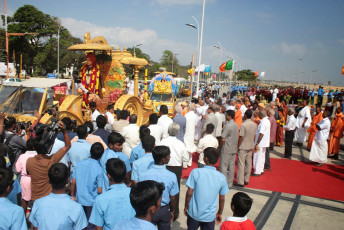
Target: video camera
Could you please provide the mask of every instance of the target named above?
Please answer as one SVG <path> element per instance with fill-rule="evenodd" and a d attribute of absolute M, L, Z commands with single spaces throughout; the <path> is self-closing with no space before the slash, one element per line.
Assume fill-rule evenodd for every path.
<path fill-rule="evenodd" d="M 58 109 L 57 105 L 52 105 L 51 107 L 46 110 L 46 114 L 47 112 L 50 116 L 54 115 L 55 110 L 57 113 Z"/>
<path fill-rule="evenodd" d="M 41 124 L 36 127 L 36 135 L 41 137 L 38 143 L 39 144 L 43 146 L 44 146 L 48 154 L 50 153 L 54 144 L 56 137 L 58 133 L 59 124 L 57 120 L 56 119 L 52 119 L 50 124 L 47 125 Z"/>

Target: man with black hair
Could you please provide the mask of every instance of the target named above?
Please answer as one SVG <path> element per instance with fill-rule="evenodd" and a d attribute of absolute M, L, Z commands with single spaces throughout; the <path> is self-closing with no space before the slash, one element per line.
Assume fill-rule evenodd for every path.
<path fill-rule="evenodd" d="M 72 131 L 73 127 L 72 120 L 68 117 L 63 117 L 61 121 L 63 122 L 66 128 L 68 134 L 70 138 L 71 141 L 76 135 L 77 137 L 77 134 Z M 60 131 L 60 134 L 59 132 L 56 138 L 61 141 L 64 141 L 63 135 Z"/>
<path fill-rule="evenodd" d="M 179 192 L 179 189 L 176 175 L 165 168 L 170 159 L 170 149 L 166 146 L 156 146 L 153 150 L 154 165 L 151 166 L 148 170 L 144 172 L 139 175 L 138 181 L 153 180 L 160 183 L 164 183 L 165 187 L 162 196 L 161 207 L 159 211 L 153 216 L 152 221 L 153 224 L 157 225 L 159 230 L 171 229 L 171 222 L 174 218 L 174 212 L 177 204 L 176 201 L 176 196 Z"/>
<path fill-rule="evenodd" d="M 241 126 L 239 136 L 238 146 L 238 150 L 237 175 L 237 184 L 234 186 L 244 187 L 244 185 L 248 185 L 252 167 L 252 155 L 254 147 L 254 143 L 257 126 L 251 119 L 253 114 L 252 110 L 246 110 L 244 116 L 244 120 L 245 120 Z"/>
<path fill-rule="evenodd" d="M 162 128 L 163 131 L 162 138 L 163 139 L 167 137 L 168 137 L 168 129 L 169 125 L 173 123 L 173 121 L 168 115 L 168 109 L 167 105 L 161 105 L 160 108 L 160 117 L 157 124 L 158 125 Z"/>
<path fill-rule="evenodd" d="M 206 127 L 206 132 L 203 138 L 201 138 L 198 144 L 197 149 L 196 151 L 200 154 L 199 157 L 198 164 L 198 168 L 201 168 L 205 166 L 204 157 L 204 150 L 209 147 L 218 148 L 218 140 L 211 134 L 213 133 L 215 128 L 213 124 L 212 123 L 208 123 Z"/>
<path fill-rule="evenodd" d="M 142 140 L 142 145 L 145 152 L 145 155 L 139 159 L 133 162 L 132 174 L 132 178 L 131 179 L 135 182 L 137 182 L 140 174 L 141 174 L 147 170 L 154 164 L 154 160 L 152 154 L 155 144 L 155 139 L 154 137 L 149 135 L 149 136 L 144 137 Z"/>
<path fill-rule="evenodd" d="M 101 137 L 93 134 L 92 135 L 93 131 L 93 126 L 92 122 L 88 121 L 87 120 L 84 124 L 87 128 L 87 132 L 88 134 L 86 138 L 86 141 L 91 145 L 97 142 L 101 143 L 103 146 L 105 150 L 109 148 L 108 147 L 102 139 Z M 72 144 L 76 142 L 78 139 L 78 135 L 71 140 L 71 142 Z"/>
<path fill-rule="evenodd" d="M 77 127 L 77 131 L 78 139 L 75 143 L 73 143 L 69 151 L 68 150 L 67 160 L 71 165 L 71 174 L 73 173 L 75 166 L 76 168 L 77 163 L 90 157 L 90 152 L 91 146 L 86 140 L 86 139 L 88 135 L 87 128 L 85 125 L 81 125 Z"/>
<path fill-rule="evenodd" d="M 4 119 L 4 124 L 5 130 L 3 135 L 4 143 L 11 149 L 8 153 L 10 162 L 12 166 L 13 171 L 16 172 L 15 169 L 15 164 L 20 155 L 26 151 L 26 141 L 24 141 L 21 137 L 16 134 L 16 119 L 13 117 L 8 117 Z"/>
<path fill-rule="evenodd" d="M 159 117 L 158 116 L 156 113 L 151 113 L 149 117 L 149 124 L 148 128 L 150 129 L 150 135 L 152 135 L 155 139 L 155 145 L 159 145 L 160 142 L 162 138 L 163 134 L 163 128 L 161 126 L 157 125 Z"/>
<path fill-rule="evenodd" d="M 105 230 L 112 230 L 116 224 L 122 220 L 129 220 L 135 216 L 135 211 L 130 203 L 130 193 L 131 189 L 125 185 L 126 173 L 126 167 L 123 161 L 117 158 L 113 158 L 108 160 L 106 164 L 107 176 L 109 180 L 110 184 L 109 190 L 104 192 L 98 196 L 96 198 L 94 202 L 91 216 L 89 222 Z"/>
<path fill-rule="evenodd" d="M 241 192 L 237 192 L 237 193 L 233 195 L 231 203 L 231 208 L 233 212 L 233 216 L 231 216 L 226 219 L 221 226 L 221 230 L 241 229 L 244 230 L 254 230 L 256 229 L 253 222 L 249 219 L 246 216 L 249 211 L 250 211 L 253 201 L 246 193 Z"/>
<path fill-rule="evenodd" d="M 106 164 L 108 160 L 114 158 L 118 158 L 124 162 L 126 166 L 127 175 L 126 176 L 126 182 L 129 186 L 130 184 L 130 174 L 131 168 L 130 164 L 129 159 L 122 151 L 123 147 L 123 144 L 125 140 L 123 136 L 119 133 L 115 132 L 112 132 L 109 136 L 108 138 L 109 148 L 105 151 L 103 155 L 100 159 L 99 161 L 101 166 L 103 170 L 104 183 L 103 187 L 103 191 L 107 191 L 110 185 L 109 182 L 106 169 Z"/>
<path fill-rule="evenodd" d="M 87 220 L 83 209 L 81 205 L 72 200 L 70 196 L 65 193 L 65 187 L 69 182 L 69 175 L 67 166 L 61 163 L 58 163 L 51 166 L 48 172 L 49 181 L 52 187 L 52 193 L 46 196 L 35 201 L 29 219 L 35 229 L 75 229 L 77 230 L 85 228 L 87 225 Z"/>
<path fill-rule="evenodd" d="M 132 149 L 139 145 L 140 141 L 139 135 L 139 131 L 140 127 L 136 124 L 137 122 L 137 115 L 133 114 L 132 114 L 129 119 L 129 125 L 123 128 L 121 132 L 120 131 L 121 135 L 125 138 L 124 146 L 123 144 L 123 150 L 122 152 L 128 156 L 129 159 Z"/>
<path fill-rule="evenodd" d="M 76 166 L 72 175 L 71 190 L 71 195 L 72 199 L 76 201 L 83 206 L 87 219 L 88 221 L 91 214 L 94 201 L 97 196 L 102 193 L 102 188 L 104 181 L 103 172 L 98 160 L 100 159 L 104 152 L 103 146 L 99 143 L 94 143 L 90 149 L 91 157 L 81 161 Z M 88 229 L 95 229 L 95 225 L 88 223 Z"/>
<path fill-rule="evenodd" d="M 128 111 L 127 110 L 123 110 L 121 111 L 120 112 L 118 117 L 117 115 L 117 121 L 114 122 L 113 127 L 113 131 L 117 132 L 121 132 L 123 128 L 129 125 L 129 121 L 127 119 L 130 115 Z"/>
<path fill-rule="evenodd" d="M 101 113 L 97 110 L 97 106 L 96 102 L 93 101 L 89 103 L 89 107 L 90 107 L 92 113 L 91 114 L 91 121 L 93 124 L 95 129 L 97 127 L 96 124 L 96 120 L 99 115 L 101 115 Z"/>
<path fill-rule="evenodd" d="M 0 221 L 0 225 L 2 229 L 10 229 L 27 230 L 27 225 L 26 220 L 23 209 L 17 205 L 14 204 L 9 200 L 6 197 L 12 189 L 13 185 L 13 175 L 12 171 L 4 168 L 0 168 Z"/>
<path fill-rule="evenodd" d="M 239 132 L 239 127 L 235 121 L 234 123 L 235 112 L 232 110 L 227 110 L 226 113 L 226 120 L 227 122 L 223 129 L 221 137 L 222 137 L 220 144 L 219 149 L 221 149 L 221 153 L 219 171 L 225 175 L 227 179 L 228 185 L 230 187 L 232 187 L 234 178 L 235 164 L 235 159 L 238 148 L 237 148 Z"/>
<path fill-rule="evenodd" d="M 104 129 L 107 123 L 107 119 L 102 115 L 99 115 L 96 119 L 96 123 L 98 128 L 93 134 L 101 137 L 104 142 L 108 145 L 108 137 L 110 134 L 110 132 Z"/>
<path fill-rule="evenodd" d="M 156 227 L 152 223 L 153 217 L 159 210 L 161 206 L 162 199 L 162 195 L 165 188 L 163 183 L 159 183 L 151 180 L 146 180 L 148 181 L 143 181 L 133 185 L 130 194 L 130 201 L 132 206 L 135 210 L 136 214 L 134 218 L 129 221 L 127 220 L 123 220 L 115 226 L 114 230 L 127 230 L 131 229 L 140 230 L 156 230 Z"/>
<path fill-rule="evenodd" d="M 203 124 L 202 133 L 202 137 L 206 132 L 206 128 L 208 124 L 213 124 L 215 128 L 217 125 L 217 121 L 218 123 L 217 117 L 215 115 L 215 108 L 213 106 L 209 106 L 207 110 L 208 115 L 207 115 L 205 120 Z M 212 134 L 215 138 L 216 136 L 215 129 L 214 129 Z"/>
<path fill-rule="evenodd" d="M 105 117 L 106 115 L 108 125 L 111 126 L 111 131 L 112 129 L 112 125 L 113 125 L 115 120 L 114 117 L 114 105 L 108 105 L 107 108 L 107 112 L 105 113 Z"/>
<path fill-rule="evenodd" d="M 64 135 L 65 146 L 63 147 L 54 154 L 50 156 L 47 156 L 47 150 L 43 145 L 39 144 L 35 144 L 34 147 L 37 153 L 37 155 L 33 157 L 28 159 L 26 164 L 26 168 L 27 174 L 31 176 L 31 200 L 36 200 L 39 198 L 46 196 L 50 194 L 52 190 L 50 183 L 49 185 L 48 171 L 51 166 L 56 163 L 60 162 L 61 160 L 71 147 L 71 143 L 67 132 L 64 128 L 64 125 L 60 120 L 59 124 L 59 128 Z"/>
<path fill-rule="evenodd" d="M 220 156 L 219 151 L 213 147 L 209 147 L 204 150 L 204 161 L 206 165 L 202 168 L 192 170 L 190 175 L 186 183 L 188 189 L 186 193 L 184 213 L 187 217 L 188 230 L 197 230 L 200 226 L 201 230 L 208 229 L 214 229 L 215 223 L 219 224 L 222 220 L 222 216 L 225 200 L 225 196 L 229 191 L 229 190 L 225 176 L 216 170 L 215 166 Z M 216 213 L 217 208 L 218 198 L 219 196 L 219 209 Z"/>
<path fill-rule="evenodd" d="M 143 143 L 142 139 L 145 137 L 150 136 L 150 130 L 147 126 L 143 125 L 141 125 L 139 131 L 139 137 L 141 141 L 139 145 L 132 149 L 130 156 L 130 163 L 133 164 L 133 162 L 144 156 L 145 154 L 146 153 L 144 148 L 143 147 Z"/>

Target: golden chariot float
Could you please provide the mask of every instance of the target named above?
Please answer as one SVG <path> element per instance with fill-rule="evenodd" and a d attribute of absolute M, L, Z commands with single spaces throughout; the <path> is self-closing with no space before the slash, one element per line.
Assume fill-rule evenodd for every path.
<path fill-rule="evenodd" d="M 127 110 L 132 114 L 136 114 L 138 117 L 137 125 L 141 125 L 147 123 L 150 115 L 153 111 L 153 104 L 151 100 L 144 102 L 140 101 L 138 97 L 138 78 L 139 70 L 148 64 L 147 60 L 133 56 L 125 47 L 121 51 L 118 46 L 115 50 L 109 46 L 105 38 L 100 36 L 91 39 L 89 31 L 84 36 L 85 40 L 83 44 L 77 44 L 68 48 L 68 50 L 77 51 L 85 51 L 85 53 L 93 52 L 95 54 L 105 91 L 99 90 L 99 97 L 97 97 L 97 107 L 101 112 L 105 112 L 107 105 L 114 105 L 114 109 Z M 71 95 L 67 95 L 62 92 L 53 94 L 51 87 L 71 81 L 72 89 L 72 93 L 74 93 L 74 84 L 73 79 L 61 79 L 33 78 L 26 81 L 11 84 L 1 88 L 0 95 L 0 101 L 2 104 L 0 110 L 17 118 L 18 121 L 33 121 L 37 119 L 33 113 L 33 109 L 42 112 L 54 104 L 58 104 L 58 111 L 60 119 L 67 116 L 81 124 L 90 119 L 90 110 L 83 108 L 83 99 L 82 94 Z M 124 94 L 127 82 L 126 81 L 127 77 L 124 69 L 124 65 L 128 65 L 134 70 L 134 95 Z M 40 123 L 49 123 L 52 117 L 51 115 L 45 114 Z M 36 106 L 29 111 L 25 109 L 34 103 Z"/>

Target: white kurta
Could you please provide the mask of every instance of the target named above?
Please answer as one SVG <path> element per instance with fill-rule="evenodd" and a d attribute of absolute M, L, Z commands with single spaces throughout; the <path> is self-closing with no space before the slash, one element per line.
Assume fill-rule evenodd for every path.
<path fill-rule="evenodd" d="M 204 120 L 202 117 L 204 114 L 205 116 L 207 111 L 207 107 L 205 104 L 204 106 L 200 106 L 197 108 L 196 108 L 195 112 L 197 116 L 197 120 L 195 134 L 195 140 L 199 141 L 202 137 L 202 131 Z"/>
<path fill-rule="evenodd" d="M 186 121 L 186 126 L 184 138 L 184 143 L 186 147 L 186 149 L 190 156 L 189 162 L 187 162 L 187 166 L 191 166 L 192 162 L 192 153 L 196 151 L 196 145 L 194 144 L 195 136 L 195 132 L 196 122 L 198 118 L 194 111 L 190 111 L 185 115 Z M 185 164 L 184 167 L 186 166 Z"/>
<path fill-rule="evenodd" d="M 167 138 L 169 136 L 168 131 L 168 129 L 169 125 L 173 123 L 173 120 L 167 115 L 162 115 L 158 120 L 157 125 L 158 125 L 162 128 L 163 132 L 163 134 L 162 138 Z"/>
<path fill-rule="evenodd" d="M 310 160 L 314 162 L 322 163 L 326 163 L 327 162 L 328 148 L 327 138 L 328 138 L 331 125 L 331 124 L 328 118 L 324 118 L 318 125 L 320 126 L 321 130 L 318 130 L 315 135 L 314 138 L 310 153 Z"/>
<path fill-rule="evenodd" d="M 263 118 L 258 126 L 256 131 L 255 142 L 256 144 L 258 141 L 259 135 L 262 134 L 264 135 L 258 145 L 259 149 L 258 151 L 253 153 L 253 162 L 254 174 L 260 174 L 264 172 L 265 156 L 266 148 L 269 147 L 270 143 L 270 122 L 267 116 Z"/>
<path fill-rule="evenodd" d="M 312 120 L 310 112 L 310 108 L 307 106 L 300 111 L 296 119 L 296 128 L 295 139 L 297 143 L 302 143 L 306 141 L 306 138 L 307 130 L 310 126 Z M 305 121 L 306 117 L 308 118 L 304 126 L 303 128 L 302 126 L 303 122 Z"/>
<path fill-rule="evenodd" d="M 132 149 L 139 145 L 140 144 L 139 131 L 139 126 L 138 126 L 135 124 L 129 124 L 128 126 L 124 127 L 120 133 L 125 139 L 125 141 L 123 145 L 123 153 L 127 155 L 130 158 L 131 153 Z"/>

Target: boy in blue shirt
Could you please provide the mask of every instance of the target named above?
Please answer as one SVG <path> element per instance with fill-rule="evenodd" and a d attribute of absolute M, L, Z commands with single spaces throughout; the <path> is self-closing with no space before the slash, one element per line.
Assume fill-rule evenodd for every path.
<path fill-rule="evenodd" d="M 141 141 L 141 143 L 139 145 L 132 149 L 130 157 L 130 163 L 133 164 L 133 162 L 144 156 L 145 156 L 145 149 L 143 147 L 142 139 L 150 135 L 150 130 L 147 126 L 143 125 L 142 125 L 139 130 L 139 137 Z"/>
<path fill-rule="evenodd" d="M 51 166 L 48 172 L 49 181 L 52 187 L 52 191 L 49 195 L 42 198 L 37 199 L 34 204 L 29 218 L 30 221 L 35 228 L 42 229 L 56 230 L 63 229 L 72 229 L 79 230 L 85 228 L 87 225 L 87 220 L 83 209 L 81 205 L 72 200 L 71 197 L 65 194 L 65 187 L 69 182 L 69 175 L 67 166 L 62 163 L 58 163 Z"/>
<path fill-rule="evenodd" d="M 126 173 L 126 169 L 125 165 L 123 161 L 117 158 L 112 158 L 107 161 L 106 165 L 107 175 L 109 179 L 110 183 L 109 190 L 103 193 L 96 198 L 93 207 L 91 216 L 89 222 L 105 230 L 112 230 L 117 223 L 122 220 L 128 220 L 132 219 L 135 215 L 135 211 L 132 207 L 130 203 L 130 187 L 127 187 L 125 183 Z"/>
<path fill-rule="evenodd" d="M 146 171 L 139 175 L 138 181 L 152 180 L 160 183 L 164 183 L 165 188 L 162 195 L 161 207 L 159 211 L 152 217 L 152 223 L 158 226 L 158 230 L 167 230 L 171 229 L 171 222 L 174 218 L 174 212 L 176 205 L 176 196 L 179 192 L 179 189 L 176 175 L 172 172 L 166 169 L 166 164 L 168 164 L 170 160 L 170 149 L 166 146 L 155 146 L 152 152 L 154 160 L 154 164 Z"/>
<path fill-rule="evenodd" d="M 126 179 L 126 183 L 129 187 L 131 184 L 131 168 L 128 156 L 127 156 L 122 152 L 123 146 L 123 144 L 125 141 L 124 137 L 119 133 L 115 132 L 113 132 L 109 135 L 108 140 L 108 148 L 100 159 L 99 161 L 101 166 L 103 170 L 104 183 L 103 186 L 103 192 L 107 191 L 110 185 L 109 180 L 107 175 L 106 166 L 107 161 L 112 158 L 118 158 L 124 162 L 126 166 L 126 172 L 127 170 Z"/>
<path fill-rule="evenodd" d="M 133 230 L 131 229 L 140 230 L 156 230 L 156 228 L 151 222 L 153 217 L 159 210 L 161 206 L 162 194 L 165 188 L 163 183 L 157 183 L 156 181 L 146 180 L 148 181 L 143 181 L 133 185 L 130 194 L 130 201 L 132 206 L 135 210 L 136 214 L 134 218 L 129 221 L 124 219 L 115 226 L 114 230 Z"/>
<path fill-rule="evenodd" d="M 144 149 L 145 153 L 145 155 L 139 159 L 135 161 L 134 160 L 132 171 L 132 177 L 131 179 L 135 182 L 137 182 L 140 174 L 146 171 L 154 164 L 154 160 L 152 154 L 153 149 L 155 145 L 155 139 L 154 137 L 149 135 L 142 139 L 142 145 Z"/>
<path fill-rule="evenodd" d="M 13 173 L 10 169 L 0 168 L 0 224 L 0 229 L 6 229 L 27 230 L 26 219 L 24 213 L 23 208 L 13 203 L 5 197 L 9 194 L 12 189 L 13 185 Z"/>
<path fill-rule="evenodd" d="M 225 200 L 225 194 L 229 192 L 229 190 L 225 176 L 221 173 L 217 171 L 214 165 L 216 164 L 219 158 L 219 151 L 213 147 L 209 147 L 204 150 L 204 161 L 206 165 L 202 168 L 197 168 L 192 171 L 188 179 L 186 184 L 188 188 L 186 195 L 184 213 L 187 217 L 188 230 L 195 230 L 199 228 L 204 229 L 214 229 L 216 220 L 216 224 L 220 224 L 222 220 L 222 216 Z M 219 195 L 219 209 L 216 213 L 218 200 Z"/>
<path fill-rule="evenodd" d="M 89 220 L 91 214 L 94 201 L 97 196 L 102 193 L 102 188 L 104 181 L 103 172 L 98 160 L 102 156 L 104 152 L 104 148 L 102 144 L 97 142 L 92 145 L 90 152 L 92 157 L 85 160 L 79 162 L 74 170 L 72 177 L 71 190 L 71 197 L 80 204 L 82 205 L 86 215 L 87 220 Z M 88 223 L 88 229 L 95 229 L 95 225 Z M 76 198 L 74 197 L 76 193 Z"/>

